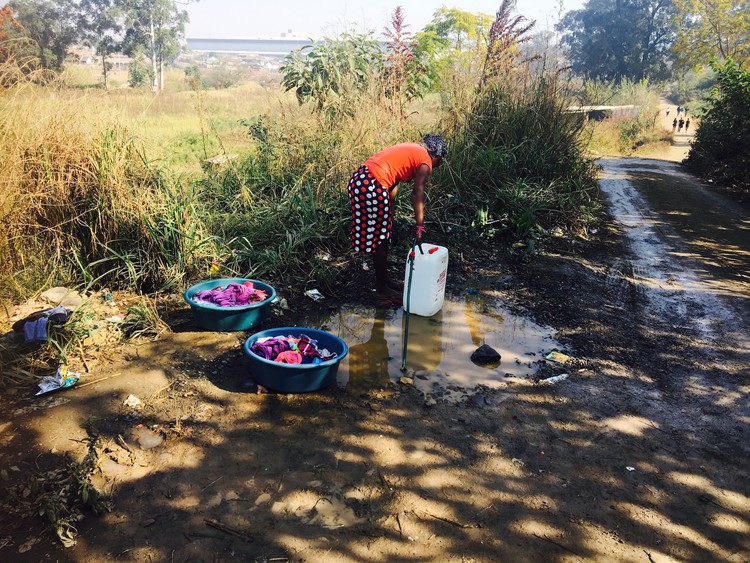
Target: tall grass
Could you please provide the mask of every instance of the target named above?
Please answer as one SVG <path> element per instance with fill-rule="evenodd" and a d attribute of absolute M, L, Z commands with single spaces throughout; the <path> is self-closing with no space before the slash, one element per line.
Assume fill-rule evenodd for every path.
<path fill-rule="evenodd" d="M 595 164 L 585 157 L 586 144 L 583 119 L 565 111 L 567 105 L 555 76 L 516 84 L 495 82 L 482 91 L 462 127 L 452 140 L 452 155 L 446 168 L 440 175 L 442 220 L 453 224 L 471 237 L 490 237 L 504 232 L 519 238 L 527 237 L 535 231 L 544 231 L 556 226 L 575 227 L 590 219 L 597 207 L 597 194 L 595 180 Z"/>
<path fill-rule="evenodd" d="M 459 233 L 487 237 L 506 231 L 520 237 L 558 225 L 574 226 L 586 220 L 586 213 L 595 209 L 592 163 L 583 156 L 582 123 L 565 113 L 560 86 L 553 80 L 540 80 L 530 85 L 495 85 L 486 87 L 479 97 L 469 84 L 454 84 L 454 93 L 438 102 L 439 95 L 416 104 L 407 121 L 395 116 L 376 89 L 353 100 L 353 112 L 325 118 L 281 94 L 275 96 L 254 84 L 221 91 L 174 91 L 155 96 L 143 92 L 25 88 L 5 91 L 0 112 L 0 148 L 7 157 L 0 164 L 0 231 L 0 299 L 18 301 L 52 284 L 65 283 L 91 287 L 103 284 L 146 292 L 183 287 L 194 280 L 221 273 L 260 278 L 287 285 L 334 288 L 348 253 L 349 207 L 345 188 L 349 175 L 367 157 L 392 143 L 420 140 L 425 133 L 437 130 L 440 117 L 451 142 L 450 160 L 429 191 L 428 220 L 457 224 Z M 407 197 L 401 196 L 396 208 L 398 215 L 413 215 Z M 226 163 L 215 168 L 204 161 L 215 154 L 227 155 Z"/>
<path fill-rule="evenodd" d="M 74 99 L 56 95 L 56 91 L 27 89 L 21 97 L 6 93 L 0 116 L 0 150 L 4 156 L 0 164 L 0 287 L 0 297 L 7 299 L 23 298 L 50 283 L 98 282 L 121 286 L 149 289 L 175 286 L 211 256 L 211 239 L 204 228 L 194 191 L 172 173 L 149 162 L 141 144 L 128 128 L 105 106 L 98 105 L 96 97 Z"/>
<path fill-rule="evenodd" d="M 346 256 L 349 244 L 348 235 L 350 216 L 346 185 L 349 176 L 357 166 L 373 153 L 393 143 L 422 138 L 419 131 L 403 128 L 403 124 L 374 98 L 361 99 L 353 117 L 341 114 L 334 120 L 316 114 L 305 106 L 281 102 L 276 113 L 252 116 L 243 121 L 248 135 L 253 141 L 253 150 L 221 172 L 208 171 L 202 185 L 202 196 L 209 210 L 207 220 L 210 230 L 227 243 L 221 260 L 230 273 L 280 279 L 297 286 L 313 284 L 327 288 L 333 287 L 342 262 L 329 258 Z"/>

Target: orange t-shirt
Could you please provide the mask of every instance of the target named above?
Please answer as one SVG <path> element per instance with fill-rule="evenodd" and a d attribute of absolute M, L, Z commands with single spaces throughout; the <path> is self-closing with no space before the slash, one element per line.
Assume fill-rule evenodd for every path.
<path fill-rule="evenodd" d="M 408 182 L 413 180 L 419 167 L 425 163 L 432 172 L 432 160 L 426 148 L 418 143 L 407 142 L 392 146 L 381 151 L 372 156 L 364 163 L 375 178 L 382 186 L 389 189 L 393 187 L 399 182 Z"/>

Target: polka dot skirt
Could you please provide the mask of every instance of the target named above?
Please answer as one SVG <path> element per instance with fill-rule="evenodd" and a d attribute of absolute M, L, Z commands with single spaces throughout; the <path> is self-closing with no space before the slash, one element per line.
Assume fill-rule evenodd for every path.
<path fill-rule="evenodd" d="M 351 203 L 351 211 L 352 215 L 350 236 L 352 248 L 356 251 L 369 252 L 374 252 L 379 244 L 390 239 L 392 220 L 388 190 L 379 184 L 369 171 L 367 167 L 363 165 L 351 176 L 347 188 Z"/>

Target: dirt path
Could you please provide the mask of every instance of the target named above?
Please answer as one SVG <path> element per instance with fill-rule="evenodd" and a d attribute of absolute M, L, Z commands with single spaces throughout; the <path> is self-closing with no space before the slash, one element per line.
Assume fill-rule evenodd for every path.
<path fill-rule="evenodd" d="M 660 122 L 662 127 L 666 130 L 672 132 L 673 136 L 672 144 L 667 151 L 662 154 L 654 156 L 658 159 L 676 162 L 680 162 L 687 157 L 690 149 L 690 145 L 694 137 L 694 132 L 698 124 L 698 120 L 691 114 L 688 106 L 688 115 L 677 116 L 677 106 L 662 97 L 660 109 Z M 687 128 L 680 129 L 678 123 L 676 129 L 673 125 L 674 119 L 680 120 L 680 116 L 684 119 L 690 118 L 690 122 Z"/>
<path fill-rule="evenodd" d="M 601 184 L 613 215 L 587 236 L 556 239 L 557 247 L 527 265 L 493 263 L 489 256 L 453 257 L 448 286 L 453 293 L 477 286 L 488 296 L 553 328 L 573 359 L 563 365 L 544 362 L 535 378 L 509 380 L 501 390 L 476 389 L 465 402 L 428 405 L 414 387 L 389 383 L 355 394 L 336 388 L 310 395 L 256 394 L 239 348 L 243 335 L 201 332 L 180 316 L 169 319 L 175 331 L 155 342 L 132 346 L 96 369 L 103 382 L 38 399 L 28 387 L 6 391 L 0 397 L 4 492 L 0 528 L 0 559 L 11 561 L 531 561 L 747 561 L 750 557 L 750 499 L 748 493 L 750 447 L 748 269 L 748 214 L 692 181 L 675 163 L 640 159 L 603 159 Z M 81 460 L 86 427 L 96 429 L 104 444 L 94 483 L 113 500 L 113 511 L 77 522 L 78 544 L 65 550 L 28 508 L 27 477 L 61 467 L 66 452 Z M 569 378 L 552 386 L 539 379 L 565 373 Z M 269 321 L 279 327 L 294 321 L 288 312 Z M 129 408 L 122 403 L 133 393 L 143 404 Z M 292 311 L 310 306 L 291 302 Z"/>

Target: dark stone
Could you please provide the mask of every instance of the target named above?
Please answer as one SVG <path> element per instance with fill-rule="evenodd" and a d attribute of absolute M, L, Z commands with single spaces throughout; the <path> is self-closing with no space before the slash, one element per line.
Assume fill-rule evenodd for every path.
<path fill-rule="evenodd" d="M 471 354 L 471 361 L 479 365 L 486 365 L 499 363 L 501 359 L 501 355 L 491 347 L 485 344 L 482 345 Z"/>

